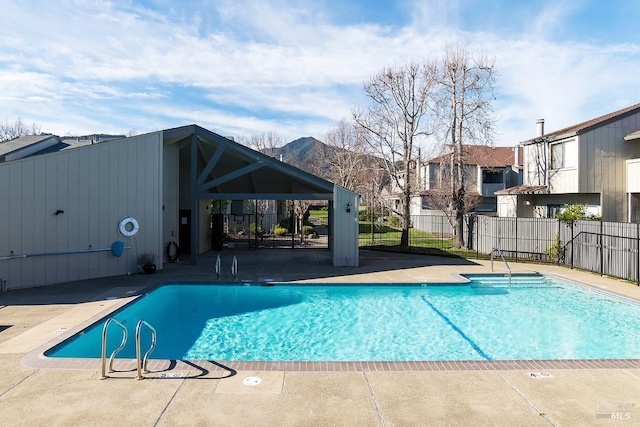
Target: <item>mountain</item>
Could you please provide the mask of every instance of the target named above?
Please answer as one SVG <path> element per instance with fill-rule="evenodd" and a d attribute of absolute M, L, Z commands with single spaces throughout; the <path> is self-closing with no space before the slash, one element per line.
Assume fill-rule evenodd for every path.
<path fill-rule="evenodd" d="M 311 163 L 320 163 L 320 169 L 327 168 L 325 160 L 331 156 L 334 151 L 333 148 L 312 137 L 302 137 L 276 149 L 273 155 L 276 159 L 280 159 L 284 162 L 305 169 Z"/>

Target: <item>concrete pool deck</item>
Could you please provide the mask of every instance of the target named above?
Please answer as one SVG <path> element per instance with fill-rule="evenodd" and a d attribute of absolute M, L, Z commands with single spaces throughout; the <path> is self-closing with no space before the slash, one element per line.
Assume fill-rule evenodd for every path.
<path fill-rule="evenodd" d="M 197 267 L 185 263 L 169 264 L 155 274 L 123 276 L 0 293 L 0 425 L 130 425 L 139 426 L 208 425 L 292 425 L 402 426 L 407 425 L 636 425 L 640 423 L 640 360 L 577 364 L 565 361 L 523 365 L 505 362 L 488 366 L 433 363 L 415 367 L 399 365 L 391 369 L 352 365 L 338 371 L 331 364 L 272 366 L 266 364 L 207 366 L 175 363 L 152 371 L 143 381 L 135 381 L 135 363 L 118 362 L 109 379 L 100 381 L 100 368 L 95 362 L 64 369 L 46 366 L 39 350 L 73 332 L 74 328 L 134 297 L 147 287 L 174 282 L 213 282 L 215 254 L 203 257 Z M 233 254 L 239 259 L 239 280 L 335 283 L 420 283 L 456 281 L 459 273 L 491 273 L 490 262 L 381 252 L 361 251 L 360 268 L 332 268 L 327 250 L 299 249 L 222 252 L 223 281 L 232 281 L 229 270 Z M 550 265 L 510 263 L 513 272 L 536 272 L 552 274 L 640 300 L 640 289 L 633 284 L 593 274 Z M 258 377 L 263 381 L 254 387 L 242 383 L 248 377 Z M 506 272 L 503 263 L 495 261 L 495 272 Z M 530 376 L 532 372 L 550 375 Z"/>

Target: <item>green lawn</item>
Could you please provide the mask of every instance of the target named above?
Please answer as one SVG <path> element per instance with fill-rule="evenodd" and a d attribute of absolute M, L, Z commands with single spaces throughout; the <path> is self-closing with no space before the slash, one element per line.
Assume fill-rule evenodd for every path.
<path fill-rule="evenodd" d="M 442 237 L 436 236 L 431 233 L 412 228 L 409 231 L 409 247 L 404 247 L 400 246 L 402 230 L 385 224 L 376 223 L 373 236 L 371 232 L 371 222 L 362 221 L 359 225 L 359 247 L 414 253 L 420 253 L 447 256 L 459 256 L 467 258 L 478 257 L 476 251 L 471 251 L 464 249 L 454 249 L 454 237 Z"/>
<path fill-rule="evenodd" d="M 328 225 L 328 208 L 327 210 L 323 209 L 317 209 L 313 210 L 309 210 L 309 219 L 316 219 L 318 224 L 323 225 Z"/>

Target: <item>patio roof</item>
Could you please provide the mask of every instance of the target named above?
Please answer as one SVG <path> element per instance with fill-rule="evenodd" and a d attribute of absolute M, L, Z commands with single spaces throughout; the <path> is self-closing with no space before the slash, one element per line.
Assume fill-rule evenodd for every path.
<path fill-rule="evenodd" d="M 181 167 L 189 167 L 194 163 L 198 166 L 190 171 L 195 184 L 194 193 L 197 199 L 245 200 L 250 199 L 285 200 L 333 200 L 334 184 L 291 165 L 282 162 L 274 158 L 258 152 L 196 125 L 190 125 L 163 131 L 164 144 L 179 143 L 181 150 L 191 149 L 189 155 L 180 155 Z"/>

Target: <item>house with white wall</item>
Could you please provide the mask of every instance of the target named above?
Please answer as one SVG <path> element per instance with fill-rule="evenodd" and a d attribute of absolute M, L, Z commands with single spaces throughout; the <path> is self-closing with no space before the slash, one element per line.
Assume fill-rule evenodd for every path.
<path fill-rule="evenodd" d="M 522 184 L 521 169 L 522 147 L 496 147 L 476 145 L 468 145 L 463 147 L 462 155 L 463 171 L 467 185 L 467 191 L 476 201 L 473 211 L 484 214 L 495 215 L 497 206 L 496 192 L 503 189 Z M 422 163 L 418 169 L 418 185 L 416 193 L 412 200 L 411 215 L 426 215 L 438 212 L 442 207 L 438 200 L 438 195 L 447 188 L 450 181 L 451 157 L 450 152 Z"/>
<path fill-rule="evenodd" d="M 634 176 L 640 176 L 640 103 L 626 108 L 549 133 L 545 133 L 543 119 L 538 120 L 536 136 L 521 143 L 524 150 L 523 184 L 498 191 L 498 216 L 511 217 L 530 217 L 553 218 L 567 204 L 586 204 L 588 213 L 599 216 L 606 221 L 640 221 L 640 185 Z"/>

